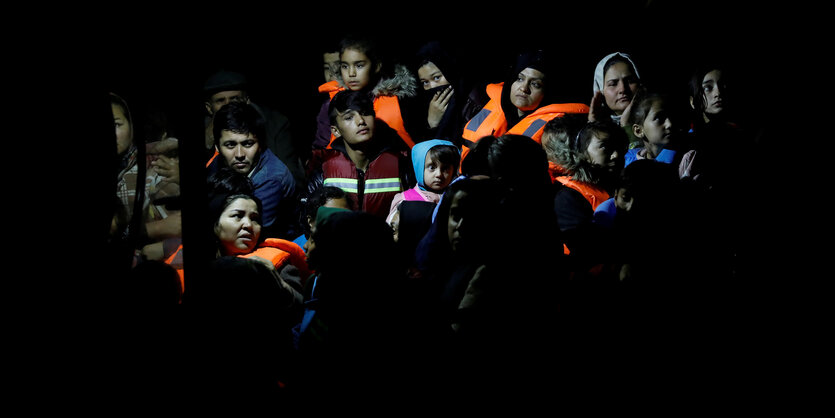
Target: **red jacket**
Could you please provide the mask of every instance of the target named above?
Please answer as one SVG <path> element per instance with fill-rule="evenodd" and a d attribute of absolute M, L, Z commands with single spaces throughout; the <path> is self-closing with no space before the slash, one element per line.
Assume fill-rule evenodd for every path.
<path fill-rule="evenodd" d="M 364 172 L 358 169 L 344 150 L 341 141 L 334 141 L 332 149 L 314 150 L 314 155 L 311 161 L 315 165 L 321 164 L 321 177 L 323 185 L 338 187 L 346 191 L 355 204 L 358 210 L 378 215 L 384 219 L 389 215 L 391 202 L 395 195 L 409 188 L 409 182 L 405 174 L 405 169 L 412 169 L 405 153 L 386 148 L 379 155 L 371 160 L 367 168 Z M 316 183 L 315 177 L 311 182 Z"/>

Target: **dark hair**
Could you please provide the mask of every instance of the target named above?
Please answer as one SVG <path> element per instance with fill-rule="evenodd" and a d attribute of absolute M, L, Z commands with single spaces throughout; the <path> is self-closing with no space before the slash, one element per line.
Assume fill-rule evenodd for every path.
<path fill-rule="evenodd" d="M 622 128 L 610 120 L 603 120 L 599 121 L 588 122 L 580 131 L 577 135 L 570 143 L 571 150 L 581 156 L 584 153 L 595 136 L 600 137 L 604 135 L 608 135 L 612 139 L 618 140 L 618 144 L 622 145 L 625 149 L 628 145 L 628 137 Z"/>
<path fill-rule="evenodd" d="M 568 113 L 563 116 L 554 118 L 548 121 L 543 129 L 542 141 L 541 142 L 549 161 L 558 162 L 560 158 L 560 153 L 569 146 L 571 142 L 578 134 L 587 122 L 587 114 L 574 114 Z M 554 136 L 557 140 L 545 140 L 546 137 Z"/>
<path fill-rule="evenodd" d="M 358 91 L 344 90 L 339 92 L 334 96 L 329 105 L 329 118 L 331 125 L 336 125 L 337 117 L 340 113 L 346 112 L 350 110 L 354 110 L 365 116 L 370 115 L 376 115 L 373 106 L 373 102 L 367 93 Z"/>
<path fill-rule="evenodd" d="M 455 172 L 458 172 L 460 161 L 460 153 L 456 147 L 448 145 L 437 145 L 439 146 L 434 146 L 427 151 L 426 159 L 437 161 L 441 164 L 455 167 Z"/>
<path fill-rule="evenodd" d="M 632 104 L 632 109 L 628 123 L 631 124 L 643 124 L 654 103 L 659 102 L 667 104 L 669 99 L 665 95 L 657 93 L 649 93 L 632 99 L 637 102 Z"/>
<path fill-rule="evenodd" d="M 211 194 L 232 193 L 237 193 L 254 194 L 254 185 L 252 181 L 248 176 L 238 172 L 231 168 L 227 167 L 222 167 L 207 177 L 207 188 Z"/>
<path fill-rule="evenodd" d="M 114 93 L 109 93 L 111 105 L 116 105 L 122 108 L 124 114 L 128 121 L 128 122 L 132 124 L 132 117 L 126 102 L 123 98 L 119 96 Z"/>
<path fill-rule="evenodd" d="M 209 192 L 208 201 L 208 221 L 211 228 L 214 228 L 224 210 L 235 200 L 241 198 L 252 200 L 256 203 L 257 209 L 259 214 L 263 214 L 263 206 L 261 201 L 254 193 L 255 187 L 249 177 L 224 166 L 207 178 L 207 187 Z M 264 234 L 260 234 L 259 241 L 264 238 Z"/>
<path fill-rule="evenodd" d="M 705 108 L 703 97 L 703 88 L 702 84 L 705 76 L 710 72 L 716 70 L 722 71 L 722 77 L 723 81 L 727 79 L 726 70 L 725 66 L 720 63 L 714 63 L 712 62 L 701 65 L 692 72 L 689 82 L 689 93 L 693 100 L 693 111 L 695 114 L 697 120 L 701 120 L 701 114 Z M 724 81 L 720 87 L 724 89 L 725 85 Z"/>
<path fill-rule="evenodd" d="M 369 61 L 372 69 L 380 64 L 380 71 L 376 73 L 372 70 L 370 74 L 371 79 L 368 85 L 362 91 L 367 91 L 372 89 L 376 86 L 380 79 L 393 77 L 393 65 L 385 59 L 385 55 L 381 53 L 381 46 L 376 40 L 369 36 L 355 35 L 348 35 L 340 41 L 339 46 L 340 59 L 345 50 L 350 49 L 355 49 L 365 54 Z"/>
<path fill-rule="evenodd" d="M 340 56 L 346 49 L 355 49 L 362 52 L 371 62 L 372 66 L 382 62 L 381 56 L 378 54 L 379 48 L 378 44 L 372 38 L 358 35 L 348 35 L 339 42 L 338 50 L 339 48 Z"/>
<path fill-rule="evenodd" d="M 538 186 L 551 183 L 548 167 L 547 155 L 539 143 L 526 136 L 510 134 L 499 137 L 489 136 L 484 137 L 479 140 L 461 164 L 462 173 L 468 176 L 481 175 L 486 175 L 508 185 L 512 189 L 522 187 Z"/>
<path fill-rule="evenodd" d="M 302 206 L 300 223 L 303 229 L 305 236 L 309 237 L 311 232 L 307 218 L 315 218 L 318 208 L 323 206 L 330 200 L 344 198 L 347 202 L 350 210 L 354 210 L 354 202 L 344 190 L 340 188 L 332 186 L 323 186 L 317 188 L 308 196 L 302 199 Z"/>
<path fill-rule="evenodd" d="M 266 137 L 265 124 L 264 120 L 258 112 L 252 105 L 242 102 L 230 102 L 222 107 L 214 116 L 213 123 L 213 133 L 215 141 L 215 145 L 219 147 L 219 143 L 222 131 L 227 130 L 239 134 L 247 135 L 252 134 L 257 140 L 261 148 L 264 149 Z"/>

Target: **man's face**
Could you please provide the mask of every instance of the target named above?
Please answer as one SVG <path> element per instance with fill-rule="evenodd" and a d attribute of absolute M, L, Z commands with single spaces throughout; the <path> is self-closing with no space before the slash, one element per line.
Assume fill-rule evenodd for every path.
<path fill-rule="evenodd" d="M 343 113 L 339 113 L 336 119 L 336 125 L 331 127 L 335 136 L 341 136 L 348 145 L 353 147 L 370 141 L 374 134 L 375 118 L 374 114 L 364 115 L 357 111 L 350 109 Z"/>
<path fill-rule="evenodd" d="M 250 103 L 247 95 L 244 91 L 238 90 L 231 90 L 229 91 L 222 91 L 212 95 L 206 105 L 207 112 L 211 115 L 213 115 L 222 107 L 226 104 L 234 101 Z"/>
<path fill-rule="evenodd" d="M 223 130 L 218 144 L 218 151 L 224 158 L 224 160 L 229 167 L 242 174 L 247 175 L 252 171 L 258 158 L 260 149 L 257 139 L 251 134 L 243 134 L 237 133 L 227 130 Z"/>

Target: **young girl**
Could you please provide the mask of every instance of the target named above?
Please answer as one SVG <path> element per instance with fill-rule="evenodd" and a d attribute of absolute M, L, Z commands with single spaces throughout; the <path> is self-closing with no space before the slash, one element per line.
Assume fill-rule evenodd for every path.
<path fill-rule="evenodd" d="M 458 149 L 449 141 L 433 139 L 428 141 L 417 143 L 411 151 L 414 172 L 417 180 L 417 185 L 413 188 L 409 189 L 394 196 L 387 221 L 390 224 L 402 201 L 407 200 L 432 202 L 437 204 L 440 199 L 441 195 L 458 173 L 460 157 Z"/>
<path fill-rule="evenodd" d="M 636 138 L 641 139 L 642 145 L 629 150 L 625 156 L 624 167 L 637 159 L 652 159 L 670 164 L 676 159 L 676 152 L 669 147 L 674 136 L 676 127 L 672 119 L 670 103 L 665 96 L 657 94 L 649 94 L 634 105 L 631 116 L 632 130 Z"/>
<path fill-rule="evenodd" d="M 414 145 L 414 141 L 406 130 L 400 108 L 400 100 L 415 96 L 417 92 L 417 82 L 407 67 L 399 64 L 386 65 L 382 57 L 378 54 L 376 46 L 369 39 L 355 38 L 345 38 L 340 43 L 340 72 L 344 88 L 333 82 L 330 89 L 325 89 L 332 99 L 339 91 L 346 90 L 367 92 L 373 100 L 376 117 L 384 122 L 398 133 L 404 144 L 410 148 Z"/>

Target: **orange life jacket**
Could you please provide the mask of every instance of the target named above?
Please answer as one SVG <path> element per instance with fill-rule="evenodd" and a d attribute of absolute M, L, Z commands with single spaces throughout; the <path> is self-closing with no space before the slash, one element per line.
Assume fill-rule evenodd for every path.
<path fill-rule="evenodd" d="M 305 252 L 299 245 L 291 241 L 277 238 L 267 238 L 251 252 L 238 257 L 249 258 L 256 256 L 268 260 L 278 269 L 287 264 L 292 264 L 298 268 L 304 285 L 304 280 L 312 274 L 312 272 L 307 265 Z M 181 289 L 185 289 L 184 283 L 183 248 L 182 243 L 175 252 L 164 261 L 175 268 L 180 278 Z"/>
<path fill-rule="evenodd" d="M 570 113 L 586 114 L 590 111 L 587 105 L 579 103 L 558 103 L 542 106 L 526 116 L 510 129 L 501 106 L 501 94 L 504 83 L 496 83 L 487 85 L 486 91 L 490 100 L 465 126 L 462 136 L 464 140 L 461 156 L 462 161 L 474 145 L 483 137 L 492 135 L 497 137 L 506 134 L 525 135 L 540 143 L 544 127 L 549 121 L 557 117 L 562 117 Z"/>
<path fill-rule="evenodd" d="M 586 200 L 591 204 L 593 210 L 610 197 L 608 193 L 604 190 L 596 187 L 591 184 L 584 182 L 580 182 L 575 180 L 569 176 L 563 175 L 561 176 L 551 177 L 555 182 L 559 182 L 565 186 L 573 189 L 581 193 Z M 567 246 L 564 243 L 564 254 L 568 255 L 570 252 Z"/>
<path fill-rule="evenodd" d="M 219 154 L 219 153 L 215 147 L 213 155 L 210 158 L 206 164 L 207 169 L 208 168 L 214 160 Z"/>
<path fill-rule="evenodd" d="M 403 141 L 408 145 L 410 149 L 414 146 L 414 142 L 406 130 L 405 125 L 403 121 L 399 103 L 399 99 L 395 96 L 378 96 L 374 98 L 373 107 L 377 118 L 383 121 L 390 127 L 395 130 Z M 331 100 L 339 92 L 346 89 L 338 84 L 336 80 L 320 85 L 318 89 L 319 93 L 328 93 Z M 330 141 L 326 148 L 331 149 L 331 145 L 335 138 L 332 133 Z"/>
<path fill-rule="evenodd" d="M 287 264 L 291 264 L 299 269 L 301 277 L 303 281 L 313 273 L 307 265 L 305 251 L 297 244 L 288 240 L 276 238 L 267 238 L 250 253 L 238 256 L 244 258 L 250 258 L 256 256 L 260 257 L 269 261 L 278 269 Z"/>
<path fill-rule="evenodd" d="M 608 192 L 589 183 L 577 181 L 570 177 L 563 175 L 555 178 L 554 180 L 581 193 L 591 205 L 593 210 L 595 210 L 602 203 L 610 198 Z"/>
<path fill-rule="evenodd" d="M 551 177 L 552 183 L 557 182 L 556 178 L 560 176 L 565 176 L 566 172 L 565 168 L 558 164 L 550 161 L 548 163 L 548 170 Z"/>

